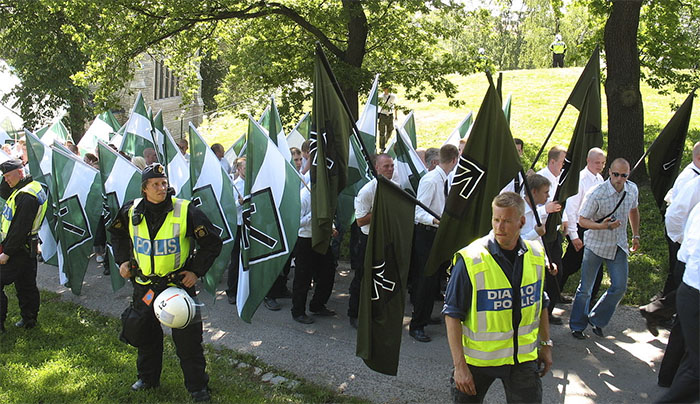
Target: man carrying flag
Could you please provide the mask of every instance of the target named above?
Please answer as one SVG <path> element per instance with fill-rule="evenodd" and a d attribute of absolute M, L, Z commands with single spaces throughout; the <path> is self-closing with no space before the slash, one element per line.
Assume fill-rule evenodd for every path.
<path fill-rule="evenodd" d="M 36 326 L 40 302 L 39 291 L 36 284 L 37 266 L 36 256 L 38 239 L 37 235 L 47 209 L 47 196 L 41 185 L 29 176 L 25 177 L 22 161 L 18 159 L 11 159 L 0 164 L 3 180 L 0 184 L 0 197 L 6 201 L 0 220 L 0 236 L 2 240 L 0 246 L 0 334 L 5 332 L 4 322 L 7 316 L 8 300 L 3 290 L 4 286 L 14 283 L 20 308 L 21 320 L 15 323 L 15 326 L 28 329 Z"/>
<path fill-rule="evenodd" d="M 503 380 L 507 402 L 542 402 L 542 384 L 539 378 L 547 374 L 552 364 L 552 342 L 550 338 L 546 294 L 542 291 L 545 272 L 545 257 L 542 245 L 537 240 L 525 241 L 520 236 L 520 231 L 525 222 L 523 199 L 517 193 L 507 192 L 497 196 L 492 203 L 492 228 L 493 232 L 471 243 L 457 252 L 452 260 L 451 277 L 448 284 L 443 311 L 454 369 L 451 384 L 453 402 L 482 402 L 492 382 L 497 378 Z"/>
<path fill-rule="evenodd" d="M 222 242 L 215 227 L 203 212 L 188 201 L 173 197 L 174 191 L 169 186 L 163 165 L 155 163 L 145 169 L 142 174 L 142 197 L 127 203 L 120 210 L 110 229 L 114 236 L 114 254 L 122 277 L 131 279 L 134 287 L 132 306 L 144 312 L 145 319 L 137 331 L 143 341 L 138 347 L 137 369 L 139 379 L 130 387 L 134 392 L 159 387 L 162 366 L 163 344 L 162 328 L 154 313 L 152 305 L 157 296 L 172 284 L 182 285 L 191 297 L 196 297 L 195 286 L 197 279 L 203 277 L 221 251 Z M 182 329 L 173 328 L 172 333 L 184 377 L 185 386 L 195 401 L 210 401 L 208 378 L 202 343 L 202 321 L 194 321 Z"/>

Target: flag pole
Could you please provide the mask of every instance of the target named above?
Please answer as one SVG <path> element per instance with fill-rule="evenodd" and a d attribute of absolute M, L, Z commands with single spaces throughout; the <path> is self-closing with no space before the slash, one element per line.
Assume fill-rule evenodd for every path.
<path fill-rule="evenodd" d="M 564 112 L 569 102 L 567 101 L 557 117 L 554 124 L 546 138 L 535 157 L 531 165 L 530 170 L 534 170 L 535 165 L 543 152 L 554 131 Z"/>
<path fill-rule="evenodd" d="M 335 91 L 340 99 L 352 125 L 355 136 L 359 143 L 360 143 L 363 155 L 374 177 L 377 179 L 378 175 L 374 166 L 371 162 L 370 156 L 368 154 L 366 146 L 362 138 L 359 134 L 360 132 L 357 126 L 348 104 L 342 92 L 335 76 L 321 46 L 317 41 L 316 46 L 317 52 L 320 56 L 321 61 L 329 77 Z M 419 206 L 432 216 L 438 220 L 440 220 L 441 216 L 434 212 L 424 204 L 413 196 L 407 193 L 405 190 L 401 189 L 404 196 Z"/>

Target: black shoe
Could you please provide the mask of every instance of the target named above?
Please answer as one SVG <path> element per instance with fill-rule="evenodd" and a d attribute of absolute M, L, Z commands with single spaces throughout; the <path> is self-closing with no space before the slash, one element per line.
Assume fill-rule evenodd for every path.
<path fill-rule="evenodd" d="M 236 296 L 234 295 L 227 295 L 227 300 L 229 304 L 234 305 L 236 304 Z"/>
<path fill-rule="evenodd" d="M 428 322 L 429 325 L 437 325 L 442 324 L 442 318 L 440 317 L 431 317 Z"/>
<path fill-rule="evenodd" d="M 303 324 L 310 324 L 314 323 L 314 319 L 310 317 L 305 314 L 301 314 L 303 315 L 295 316 L 294 315 L 293 320 Z"/>
<path fill-rule="evenodd" d="M 584 331 L 572 331 L 572 336 L 577 339 L 582 340 L 586 339 L 586 335 L 582 332 Z"/>
<path fill-rule="evenodd" d="M 558 317 L 556 317 L 550 314 L 549 317 L 549 323 L 553 325 L 562 325 L 563 323 L 562 319 Z"/>
<path fill-rule="evenodd" d="M 358 327 L 358 322 L 357 318 L 351 317 L 349 317 L 349 323 L 352 328 L 357 329 Z"/>
<path fill-rule="evenodd" d="M 138 379 L 133 385 L 132 383 L 131 390 L 134 391 L 141 391 L 155 388 L 159 386 L 159 384 L 158 383 L 154 384 L 148 383 L 141 379 Z"/>
<path fill-rule="evenodd" d="M 194 402 L 207 402 L 211 401 L 211 397 L 209 388 L 208 387 L 198 391 L 192 392 L 190 394 Z"/>
<path fill-rule="evenodd" d="M 15 323 L 15 326 L 21 328 L 30 329 L 35 327 L 37 323 L 38 322 L 34 319 L 25 320 L 24 318 L 19 321 Z"/>
<path fill-rule="evenodd" d="M 313 315 L 322 316 L 334 316 L 338 313 L 325 307 L 324 307 L 319 310 L 310 310 L 310 311 Z"/>
<path fill-rule="evenodd" d="M 279 311 L 281 308 L 280 304 L 273 298 L 264 297 L 264 302 L 263 302 L 265 307 L 269 310 L 274 311 Z"/>
<path fill-rule="evenodd" d="M 103 275 L 110 275 L 110 270 L 108 266 L 105 266 L 104 270 L 103 271 Z"/>
<path fill-rule="evenodd" d="M 419 342 L 429 342 L 433 339 L 425 333 L 423 329 L 414 329 L 416 330 L 411 330 L 409 331 L 409 335 Z"/>
<path fill-rule="evenodd" d="M 592 326 L 592 332 L 599 337 L 604 337 L 604 335 L 603 331 L 601 327 L 595 326 L 591 324 Z"/>
<path fill-rule="evenodd" d="M 646 324 L 646 327 L 651 334 L 655 337 L 657 337 L 659 333 L 658 330 L 658 324 L 651 314 L 651 313 L 647 312 L 644 308 L 640 307 L 640 313 L 645 320 Z"/>

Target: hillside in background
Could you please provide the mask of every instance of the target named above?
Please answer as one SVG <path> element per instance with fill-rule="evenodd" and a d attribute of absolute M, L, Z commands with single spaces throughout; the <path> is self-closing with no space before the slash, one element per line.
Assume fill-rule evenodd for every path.
<path fill-rule="evenodd" d="M 512 94 L 511 128 L 514 137 L 522 138 L 526 143 L 526 154 L 534 155 L 550 129 L 583 68 L 566 68 L 562 69 L 544 69 L 509 71 L 503 72 L 503 97 Z M 458 108 L 449 106 L 449 100 L 443 96 L 436 97 L 433 101 L 415 102 L 403 99 L 401 91 L 397 91 L 400 107 L 399 122 L 403 121 L 403 111 L 414 110 L 419 147 L 440 146 L 458 123 L 471 111 L 476 115 L 487 87 L 487 79 L 483 73 L 466 76 L 455 76 L 451 78 L 458 86 L 457 98 L 466 104 Z M 686 94 L 659 95 L 657 91 L 642 83 L 643 98 L 647 141 L 652 141 L 672 115 L 671 104 L 678 105 L 685 99 Z M 227 148 L 246 130 L 246 122 L 227 113 L 209 120 L 205 120 L 200 129 L 209 143 L 220 142 Z M 568 107 L 553 136 L 552 144 L 566 145 L 572 133 L 577 114 L 574 108 Z M 700 139 L 700 107 L 696 101 L 690 126 L 691 132 L 687 143 L 691 145 Z M 603 132 L 607 132 L 607 105 L 602 85 Z M 290 131 L 300 117 L 282 116 L 286 131 Z"/>

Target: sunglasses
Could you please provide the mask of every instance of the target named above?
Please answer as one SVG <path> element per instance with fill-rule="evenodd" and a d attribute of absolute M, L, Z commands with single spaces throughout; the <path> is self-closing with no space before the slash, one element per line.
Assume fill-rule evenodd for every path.
<path fill-rule="evenodd" d="M 610 173 L 615 177 L 617 177 L 628 178 L 629 174 L 628 173 L 624 173 L 612 172 Z"/>

